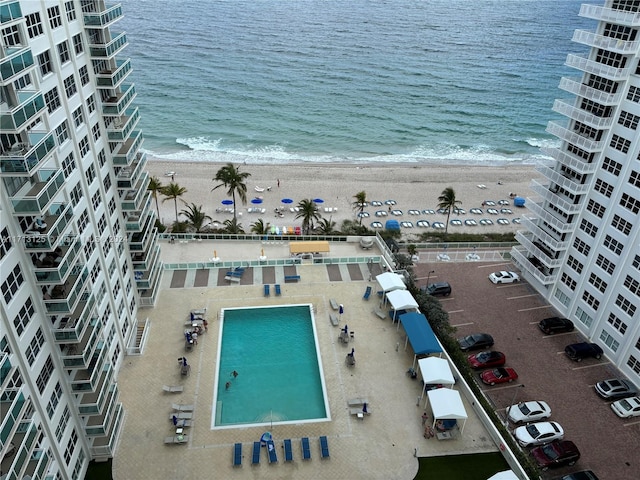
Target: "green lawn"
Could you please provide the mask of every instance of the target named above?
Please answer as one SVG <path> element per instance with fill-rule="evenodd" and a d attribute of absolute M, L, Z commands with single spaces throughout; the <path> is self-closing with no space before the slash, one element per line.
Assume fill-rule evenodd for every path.
<path fill-rule="evenodd" d="M 435 457 L 425 457 L 419 458 L 419 470 L 414 480 L 432 480 L 436 479 L 449 480 L 486 480 L 497 472 L 510 469 L 503 456 L 499 453 L 485 453 L 483 454 L 458 455 Z"/>
<path fill-rule="evenodd" d="M 87 472 L 85 476 L 85 480 L 112 480 L 112 459 L 110 459 L 106 462 L 98 462 L 100 463 L 94 461 L 90 462 Z"/>

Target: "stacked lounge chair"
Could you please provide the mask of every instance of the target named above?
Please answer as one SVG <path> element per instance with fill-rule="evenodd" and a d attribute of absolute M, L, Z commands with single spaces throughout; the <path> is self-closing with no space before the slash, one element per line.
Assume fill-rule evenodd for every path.
<path fill-rule="evenodd" d="M 276 296 L 280 296 L 281 294 L 281 288 L 280 284 L 275 284 L 274 286 L 275 290 L 275 294 Z"/>
<path fill-rule="evenodd" d="M 291 441 L 290 439 L 285 439 L 283 442 L 284 452 L 285 458 L 285 462 L 291 462 L 293 461 L 293 457 Z"/>
<path fill-rule="evenodd" d="M 260 442 L 253 442 L 252 459 L 252 465 L 256 465 L 260 463 L 261 446 Z"/>
<path fill-rule="evenodd" d="M 307 437 L 302 437 L 301 440 L 301 444 L 302 456 L 303 460 L 310 460 L 311 458 L 311 454 L 309 438 Z"/>
<path fill-rule="evenodd" d="M 233 465 L 234 467 L 238 467 L 242 466 L 242 443 L 235 443 L 234 445 L 233 458 Z"/>
<path fill-rule="evenodd" d="M 328 458 L 330 457 L 328 444 L 328 440 L 326 436 L 320 436 L 319 438 L 321 453 L 321 458 Z"/>

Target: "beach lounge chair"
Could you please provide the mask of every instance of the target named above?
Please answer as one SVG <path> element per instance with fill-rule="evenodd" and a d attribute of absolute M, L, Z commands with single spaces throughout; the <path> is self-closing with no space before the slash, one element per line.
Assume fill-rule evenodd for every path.
<path fill-rule="evenodd" d="M 319 438 L 321 453 L 321 458 L 329 458 L 330 456 L 329 452 L 328 441 L 326 436 L 320 436 Z"/>
<path fill-rule="evenodd" d="M 185 405 L 173 403 L 172 406 L 173 410 L 178 411 L 187 412 L 191 412 L 195 409 L 193 405 Z"/>
<path fill-rule="evenodd" d="M 270 286 L 269 284 L 265 284 L 264 287 L 264 295 L 265 297 L 269 297 L 270 295 Z"/>
<path fill-rule="evenodd" d="M 183 419 L 177 421 L 176 427 L 181 428 L 190 428 L 192 425 L 192 421 L 190 420 Z"/>
<path fill-rule="evenodd" d="M 378 316 L 378 317 L 382 319 L 386 319 L 386 315 L 387 316 L 383 311 L 378 308 L 377 308 L 373 310 L 373 313 Z"/>
<path fill-rule="evenodd" d="M 371 294 L 372 290 L 371 286 L 367 286 L 366 290 L 363 296 L 364 301 L 365 300 L 369 300 L 369 298 Z"/>
<path fill-rule="evenodd" d="M 176 436 L 165 437 L 164 442 L 166 444 L 184 444 L 188 442 L 189 437 L 186 435 L 174 435 Z"/>
<path fill-rule="evenodd" d="M 308 437 L 302 437 L 301 440 L 301 444 L 302 456 L 303 460 L 309 460 L 311 459 L 311 455 L 309 439 Z"/>
<path fill-rule="evenodd" d="M 179 393 L 183 392 L 184 388 L 183 386 L 177 386 L 163 385 L 163 391 L 169 393 Z"/>
<path fill-rule="evenodd" d="M 174 415 L 178 420 L 187 419 L 192 419 L 193 417 L 193 413 L 191 412 L 176 412 L 169 414 L 169 420 L 171 420 L 172 422 Z"/>
<path fill-rule="evenodd" d="M 356 398 L 350 399 L 348 400 L 348 404 L 350 407 L 354 407 L 363 405 L 365 403 L 369 403 L 367 398 L 359 397 L 361 398 Z"/>
<path fill-rule="evenodd" d="M 234 467 L 238 467 L 242 466 L 242 443 L 235 443 L 234 445 L 233 458 L 233 465 Z"/>
<path fill-rule="evenodd" d="M 333 299 L 334 298 L 330 299 L 330 304 L 332 309 L 337 311 L 338 309 L 339 311 L 339 305 L 336 301 L 337 300 Z"/>
<path fill-rule="evenodd" d="M 280 296 L 281 294 L 281 288 L 280 284 L 275 284 L 274 286 L 275 290 L 275 294 L 276 296 Z"/>
<path fill-rule="evenodd" d="M 330 321 L 333 326 L 338 326 L 339 322 L 338 318 L 335 314 L 331 313 L 329 315 Z"/>
<path fill-rule="evenodd" d="M 207 309 L 205 306 L 204 308 L 191 310 L 191 312 L 190 313 L 196 316 L 202 316 L 206 314 L 207 310 Z"/>
<path fill-rule="evenodd" d="M 350 408 L 350 414 L 353 415 L 369 415 L 372 413 L 367 404 L 367 411 L 365 412 L 362 407 Z"/>
<path fill-rule="evenodd" d="M 292 448 L 291 441 L 290 439 L 285 439 L 283 442 L 284 452 L 285 458 L 285 462 L 292 462 L 293 460 Z"/>
<path fill-rule="evenodd" d="M 277 463 L 277 454 L 273 440 L 269 440 L 265 443 L 267 444 L 267 449 L 269 461 L 269 463 Z"/>
<path fill-rule="evenodd" d="M 260 460 L 261 446 L 260 442 L 253 442 L 252 459 L 252 465 L 256 465 L 260 463 Z"/>

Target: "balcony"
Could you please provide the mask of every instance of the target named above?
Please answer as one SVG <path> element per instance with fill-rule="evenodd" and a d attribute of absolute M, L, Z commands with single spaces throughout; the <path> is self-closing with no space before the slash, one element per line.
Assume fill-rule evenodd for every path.
<path fill-rule="evenodd" d="M 634 54 L 638 49 L 640 42 L 636 41 L 630 41 L 608 37 L 583 30 L 575 30 L 571 41 L 581 44 L 596 48 L 602 49 L 621 54 Z"/>
<path fill-rule="evenodd" d="M 551 147 L 542 147 L 541 150 L 544 154 L 553 158 L 561 164 L 567 166 L 579 174 L 591 174 L 595 173 L 598 167 L 597 162 L 589 162 L 575 155 L 565 151 L 560 150 L 559 148 Z"/>
<path fill-rule="evenodd" d="M 114 414 L 122 405 L 115 401 L 113 397 L 111 397 L 111 401 L 107 403 L 105 412 L 102 414 L 90 416 L 87 420 L 84 427 L 85 433 L 88 437 L 95 436 L 103 436 L 107 434 L 115 417 Z"/>
<path fill-rule="evenodd" d="M 124 410 L 119 403 L 114 416 L 114 420 L 107 435 L 99 437 L 94 437 L 90 449 L 91 458 L 102 457 L 112 457 L 115 453 L 115 445 L 121 431 L 124 414 Z"/>
<path fill-rule="evenodd" d="M 154 235 L 155 229 L 152 220 L 152 216 L 146 217 L 146 222 L 141 231 L 129 235 L 128 239 L 128 243 L 130 251 L 146 251 L 150 240 Z"/>
<path fill-rule="evenodd" d="M 604 21 L 631 27 L 640 27 L 640 13 L 609 8 L 601 6 L 582 4 L 580 9 L 579 16 L 600 21 Z"/>
<path fill-rule="evenodd" d="M 622 68 L 608 66 L 603 64 L 576 54 L 568 54 L 565 65 L 579 70 L 606 78 L 615 81 L 621 81 L 628 77 L 632 70 L 630 67 Z"/>
<path fill-rule="evenodd" d="M 572 131 L 550 120 L 546 129 L 547 132 L 557 137 L 590 153 L 603 151 L 604 146 L 604 142 L 590 139 Z"/>
<path fill-rule="evenodd" d="M 76 263 L 81 249 L 80 242 L 74 242 L 70 245 L 62 246 L 57 248 L 55 252 L 44 254 L 40 254 L 37 259 L 33 262 L 36 281 L 39 285 L 46 285 L 57 284 L 65 282 Z"/>
<path fill-rule="evenodd" d="M 24 89 L 16 92 L 17 104 L 11 108 L 7 113 L 5 110 L 0 118 L 0 130 L 6 133 L 19 133 L 20 130 L 33 121 L 35 116 L 44 111 L 46 105 L 42 93 L 38 90 L 28 90 Z"/>
<path fill-rule="evenodd" d="M 134 269 L 140 271 L 147 270 L 153 267 L 157 263 L 160 252 L 160 246 L 157 244 L 147 251 L 137 252 L 132 254 L 132 260 Z"/>
<path fill-rule="evenodd" d="M 0 173 L 6 176 L 33 176 L 36 170 L 56 147 L 55 138 L 53 132 L 47 133 L 35 133 L 29 134 L 29 144 L 15 145 L 8 153 L 0 155 Z"/>
<path fill-rule="evenodd" d="M 527 207 L 531 212 L 544 221 L 560 233 L 567 233 L 572 232 L 575 228 L 575 224 L 571 223 L 564 219 L 561 219 L 555 216 L 549 211 L 544 209 L 541 203 L 536 203 L 533 199 L 527 198 Z"/>
<path fill-rule="evenodd" d="M 142 189 L 138 190 L 134 190 L 128 191 L 124 198 L 121 202 L 121 207 L 125 212 L 138 211 L 143 210 L 143 207 L 150 203 L 151 196 L 151 192 L 146 190 L 146 186 Z M 145 171 L 144 176 L 148 175 Z M 144 178 L 148 180 L 148 176 Z"/>
<path fill-rule="evenodd" d="M 512 259 L 520 271 L 527 273 L 542 285 L 550 285 L 556 282 L 557 274 L 552 274 L 545 269 L 537 266 L 532 263 L 532 258 L 527 257 L 528 253 L 524 248 L 515 246 L 510 252 Z"/>
<path fill-rule="evenodd" d="M 613 117 L 601 117 L 580 108 L 574 106 L 574 105 L 562 100 L 556 99 L 553 106 L 553 110 L 560 114 L 582 123 L 600 130 L 606 129 L 610 128 L 613 122 Z"/>
<path fill-rule="evenodd" d="M 149 209 L 142 212 L 141 214 L 136 212 L 131 212 L 125 216 L 125 230 L 129 233 L 141 232 L 147 226 L 144 224 L 148 224 L 149 216 L 154 214 L 155 212 Z"/>
<path fill-rule="evenodd" d="M 586 194 L 590 189 L 590 185 L 587 183 L 578 183 L 576 180 L 561 172 L 544 165 L 537 165 L 535 168 L 536 171 L 543 175 L 552 182 L 568 191 L 570 193 L 577 195 Z"/>
<path fill-rule="evenodd" d="M 65 178 L 62 170 L 56 169 L 41 169 L 30 179 L 30 183 L 25 184 L 16 194 L 11 197 L 14 212 L 21 214 L 42 215 L 44 211 L 52 200 L 60 191 L 65 182 Z"/>
<path fill-rule="evenodd" d="M 139 112 L 137 107 L 132 107 L 134 108 L 127 109 L 121 117 L 116 117 L 107 127 L 107 133 L 109 141 L 124 141 L 129 137 L 133 129 L 137 126 L 140 117 Z M 109 120 L 108 116 L 105 120 Z"/>
<path fill-rule="evenodd" d="M 85 27 L 95 27 L 104 28 L 108 27 L 123 17 L 121 4 L 116 4 L 101 12 L 89 12 L 83 13 Z"/>
<path fill-rule="evenodd" d="M 103 104 L 102 111 L 105 116 L 121 116 L 131 104 L 136 95 L 135 84 L 126 84 L 121 87 L 124 91 L 117 91 L 115 95 L 102 101 Z"/>
<path fill-rule="evenodd" d="M 119 391 L 116 383 L 113 383 L 113 370 L 103 372 L 99 380 L 98 385 L 94 392 L 85 392 L 80 396 L 79 413 L 83 415 L 88 414 L 98 414 L 104 411 L 106 403 L 108 402 L 110 397 L 113 395 L 117 398 L 119 395 Z"/>
<path fill-rule="evenodd" d="M 127 167 L 120 168 L 116 179 L 117 183 L 117 188 L 121 190 L 129 190 L 135 188 L 136 183 L 140 180 L 140 176 L 146 166 L 146 155 L 136 158 L 132 164 Z"/>
<path fill-rule="evenodd" d="M 144 140 L 141 131 L 133 131 L 132 136 L 122 143 L 120 145 L 112 155 L 114 165 L 119 166 L 128 166 L 132 162 Z"/>
<path fill-rule="evenodd" d="M 542 243 L 537 241 L 534 242 L 535 237 L 528 232 L 518 231 L 515 236 L 516 241 L 517 241 L 526 248 L 529 253 L 534 256 L 547 267 L 550 269 L 560 267 L 563 263 L 562 258 L 554 258 L 557 254 L 557 252 L 553 252 L 543 247 Z"/>
<path fill-rule="evenodd" d="M 78 343 L 85 333 L 86 329 L 90 324 L 92 320 L 93 311 L 96 301 L 92 292 L 85 292 L 82 297 L 80 302 L 73 313 L 67 316 L 56 316 L 52 318 L 54 336 L 56 343 Z"/>
<path fill-rule="evenodd" d="M 73 218 L 73 210 L 70 204 L 56 203 L 51 205 L 46 213 L 42 218 L 46 228 L 39 230 L 29 230 L 25 232 L 25 244 L 26 248 L 32 251 L 50 251 L 66 239 L 63 234 Z"/>
<path fill-rule="evenodd" d="M 563 90 L 576 95 L 593 101 L 602 105 L 609 106 L 618 104 L 622 98 L 623 89 L 616 93 L 609 93 L 583 84 L 581 79 L 574 79 L 563 77 L 560 82 L 559 88 Z"/>
<path fill-rule="evenodd" d="M 568 215 L 579 213 L 582 209 L 582 205 L 580 201 L 576 203 L 571 202 L 565 197 L 550 189 L 551 185 L 549 184 L 544 185 L 533 179 L 530 184 L 530 188 L 550 204 L 560 209 Z"/>
<path fill-rule="evenodd" d="M 121 31 L 114 39 L 105 44 L 99 43 L 99 39 L 96 37 L 90 40 L 92 42 L 97 42 L 89 44 L 89 52 L 92 60 L 104 60 L 109 59 L 115 56 L 126 47 L 128 43 L 126 33 Z"/>
<path fill-rule="evenodd" d="M 64 284 L 57 285 L 44 294 L 45 305 L 48 314 L 72 313 L 75 309 L 86 292 L 86 286 L 89 276 L 86 266 L 76 266 L 74 270 L 80 270 L 79 273 L 73 272 Z"/>
<path fill-rule="evenodd" d="M 160 274 L 161 269 L 157 268 L 157 265 L 152 266 L 151 270 L 145 271 L 136 271 L 135 279 L 136 281 L 136 285 L 139 290 L 149 289 L 156 284 L 158 275 Z"/>
<path fill-rule="evenodd" d="M 108 349 L 103 346 L 93 355 L 88 368 L 76 371 L 71 380 L 71 387 L 74 392 L 94 391 L 98 385 L 103 371 L 103 369 L 110 368 L 110 362 L 105 362 L 106 355 Z"/>
<path fill-rule="evenodd" d="M 90 328 L 86 328 L 83 335 L 78 343 L 66 344 L 62 351 L 61 356 L 65 367 L 69 369 L 89 369 L 90 361 L 94 354 L 99 341 L 101 339 L 102 323 L 96 318 L 92 318 L 89 324 Z"/>
<path fill-rule="evenodd" d="M 105 69 L 96 75 L 97 83 L 98 88 L 106 88 L 113 89 L 119 86 L 126 78 L 132 70 L 130 59 L 124 60 L 116 60 L 116 68 L 109 70 Z"/>
<path fill-rule="evenodd" d="M 28 47 L 23 47 L 9 56 L 0 61 L 0 81 L 4 83 L 9 83 L 14 80 L 15 77 L 21 74 L 34 65 L 33 55 L 31 51 Z"/>
<path fill-rule="evenodd" d="M 533 220 L 527 216 L 522 216 L 522 226 L 536 237 L 541 239 L 544 243 L 550 246 L 554 251 L 563 251 L 568 249 L 569 245 L 569 241 L 563 241 L 557 238 L 554 233 L 550 233 L 545 230 L 543 225 L 538 225 L 535 221 L 535 217 Z"/>

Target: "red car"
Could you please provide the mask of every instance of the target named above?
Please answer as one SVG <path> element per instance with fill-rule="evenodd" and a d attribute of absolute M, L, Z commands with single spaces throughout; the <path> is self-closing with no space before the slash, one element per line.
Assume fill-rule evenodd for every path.
<path fill-rule="evenodd" d="M 574 465 L 580 457 L 580 453 L 575 444 L 570 441 L 560 440 L 541 446 L 535 448 L 531 450 L 531 454 L 542 470 L 567 465 Z"/>
<path fill-rule="evenodd" d="M 490 370 L 485 371 L 480 374 L 480 377 L 485 384 L 490 385 L 494 385 L 500 383 L 504 383 L 511 382 L 517 379 L 518 376 L 515 370 L 511 368 L 505 368 L 501 367 Z"/>
<path fill-rule="evenodd" d="M 467 358 L 471 368 L 475 369 L 479 369 L 503 366 L 506 361 L 506 357 L 504 353 L 496 351 L 484 351 L 475 354 L 469 355 Z"/>

